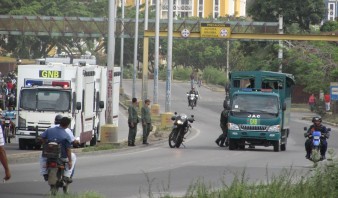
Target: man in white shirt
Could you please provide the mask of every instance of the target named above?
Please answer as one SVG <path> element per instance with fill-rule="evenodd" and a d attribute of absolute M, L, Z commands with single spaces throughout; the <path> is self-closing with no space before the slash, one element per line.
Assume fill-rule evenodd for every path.
<path fill-rule="evenodd" d="M 0 160 L 3 167 L 5 171 L 5 177 L 2 179 L 5 181 L 9 180 L 11 178 L 11 174 L 9 169 L 7 157 L 6 152 L 4 146 L 4 142 L 5 142 L 4 140 L 2 128 L 0 126 Z"/>

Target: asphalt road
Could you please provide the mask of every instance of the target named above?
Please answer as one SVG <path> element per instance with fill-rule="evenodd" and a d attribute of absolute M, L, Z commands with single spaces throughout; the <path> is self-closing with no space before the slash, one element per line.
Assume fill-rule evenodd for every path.
<path fill-rule="evenodd" d="M 88 191 L 94 191 L 100 193 L 106 197 L 117 197 L 121 198 L 134 197 L 149 197 L 149 192 L 155 197 L 169 193 L 173 195 L 183 195 L 192 183 L 199 181 L 209 184 L 216 188 L 233 181 L 235 174 L 239 175 L 244 171 L 248 181 L 255 182 L 259 181 L 266 182 L 267 178 L 287 170 L 293 170 L 297 176 L 307 173 L 312 166 L 311 162 L 305 159 L 303 127 L 309 125 L 310 121 L 300 120 L 304 116 L 311 116 L 311 113 L 292 112 L 291 127 L 291 132 L 286 152 L 273 152 L 273 147 L 256 147 L 256 149 L 247 149 L 243 151 L 231 151 L 217 146 L 214 141 L 221 132 L 219 125 L 219 115 L 222 109 L 222 104 L 225 92 L 214 92 L 204 87 L 199 88 L 201 98 L 198 102 L 196 109 L 191 110 L 187 105 L 186 93 L 189 88 L 189 83 L 172 83 L 172 112 L 176 111 L 195 115 L 195 121 L 192 125 L 196 132 L 189 137 L 185 143 L 186 148 L 172 149 L 165 143 L 146 146 L 139 145 L 133 148 L 122 150 L 118 152 L 100 153 L 79 156 L 73 182 L 70 187 L 70 191 L 78 193 Z M 0 185 L 1 198 L 38 197 L 48 197 L 49 188 L 40 175 L 38 163 L 24 163 L 22 164 L 10 164 L 13 176 L 10 182 Z M 165 82 L 159 82 L 159 102 L 162 112 L 164 111 L 165 93 Z M 338 150 L 338 143 L 334 141 L 336 128 L 331 126 L 333 130 L 329 142 L 329 147 Z M 131 87 L 132 81 L 124 81 L 124 86 L 126 94 L 131 94 Z M 137 81 L 136 89 L 137 97 L 141 97 L 141 81 Z M 152 81 L 149 82 L 150 97 L 152 101 Z"/>

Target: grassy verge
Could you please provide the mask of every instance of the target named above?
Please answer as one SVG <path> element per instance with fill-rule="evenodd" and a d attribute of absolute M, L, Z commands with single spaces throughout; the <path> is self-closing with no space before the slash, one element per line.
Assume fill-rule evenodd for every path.
<path fill-rule="evenodd" d="M 316 166 L 314 163 L 314 169 L 310 171 L 304 176 L 297 175 L 292 169 L 284 169 L 280 175 L 270 178 L 266 178 L 266 182 L 255 183 L 249 182 L 247 177 L 245 175 L 245 171 L 241 174 L 235 176 L 233 181 L 230 185 L 223 182 L 223 187 L 215 189 L 210 185 L 200 180 L 191 185 L 183 197 L 190 198 L 252 198 L 315 198 L 320 197 L 333 198 L 338 197 L 338 162 L 332 160 L 333 153 L 332 149 L 329 153 L 331 160 L 326 161 L 320 166 Z M 165 198 L 174 198 L 174 196 L 166 195 Z"/>

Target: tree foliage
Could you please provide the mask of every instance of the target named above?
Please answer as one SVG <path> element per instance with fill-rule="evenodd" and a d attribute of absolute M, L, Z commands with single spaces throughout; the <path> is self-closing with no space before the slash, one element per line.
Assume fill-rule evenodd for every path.
<path fill-rule="evenodd" d="M 283 15 L 284 22 L 287 27 L 295 23 L 299 25 L 300 30 L 310 32 L 310 25 L 319 24 L 323 19 L 325 11 L 325 5 L 323 0 L 255 0 L 248 9 L 248 15 L 252 16 L 253 20 L 260 21 L 278 21 L 279 15 Z"/>

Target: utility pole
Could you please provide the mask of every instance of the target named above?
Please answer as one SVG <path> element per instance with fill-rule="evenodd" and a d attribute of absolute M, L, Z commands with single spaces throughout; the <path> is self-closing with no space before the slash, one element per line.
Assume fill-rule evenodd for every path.
<path fill-rule="evenodd" d="M 282 67 L 283 67 L 282 63 L 283 59 L 283 41 L 281 40 L 279 40 L 279 44 L 278 57 L 280 63 L 279 68 L 279 72 L 282 72 Z M 283 15 L 279 14 L 279 34 L 283 34 Z"/>
<path fill-rule="evenodd" d="M 124 25 L 125 5 L 124 1 L 126 0 L 121 0 L 121 5 L 122 11 L 121 18 L 122 22 L 121 31 L 121 38 L 120 55 L 120 66 L 121 70 L 120 85 L 120 94 L 124 94 L 123 85 L 123 76 L 124 64 L 123 66 L 124 58 L 124 37 L 123 39 L 124 31 Z"/>
<path fill-rule="evenodd" d="M 133 76 L 132 96 L 134 98 L 136 98 L 136 76 L 138 71 L 137 70 L 137 66 L 138 60 L 137 62 L 138 48 L 138 32 L 139 14 L 139 0 L 136 0 L 136 9 L 135 24 L 134 47 L 134 55 Z"/>
<path fill-rule="evenodd" d="M 143 54 L 143 63 L 142 80 L 142 100 L 145 101 L 148 97 L 148 59 L 149 41 L 149 37 L 144 37 L 143 40 L 144 47 L 142 48 L 144 49 Z M 147 31 L 148 29 L 148 9 L 149 5 L 148 4 L 148 0 L 145 0 L 145 15 L 144 26 L 144 30 Z"/>
<path fill-rule="evenodd" d="M 115 44 L 115 21 L 116 13 L 115 4 L 115 0 L 109 0 L 109 6 L 108 11 L 109 9 L 108 28 L 108 35 L 107 70 L 107 109 L 107 113 L 106 124 L 101 127 L 101 142 L 109 143 L 118 142 L 118 137 L 117 139 L 118 131 L 117 133 L 118 128 L 116 124 L 113 123 L 114 102 L 113 99 L 114 99 L 113 94 L 115 94 L 114 89 L 114 66 Z M 120 101 L 115 101 L 118 102 Z"/>
<path fill-rule="evenodd" d="M 158 77 L 159 59 L 159 34 L 160 8 L 161 1 L 159 0 L 157 0 L 156 3 L 156 8 L 155 27 L 155 61 L 153 78 L 154 82 L 153 99 L 153 103 L 151 107 L 151 115 L 154 117 L 156 117 L 160 115 L 160 106 L 158 103 Z"/>
<path fill-rule="evenodd" d="M 166 97 L 165 108 L 165 112 L 170 112 L 171 110 L 171 82 L 172 64 L 172 53 L 173 35 L 173 0 L 167 0 L 169 1 L 168 10 L 168 37 L 167 56 L 167 70 L 166 89 Z"/>

